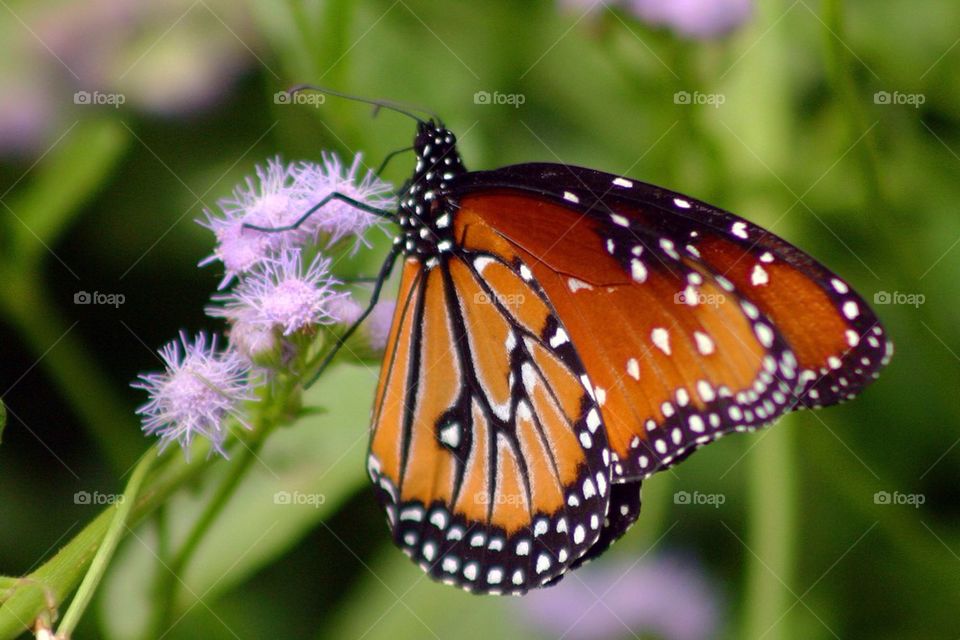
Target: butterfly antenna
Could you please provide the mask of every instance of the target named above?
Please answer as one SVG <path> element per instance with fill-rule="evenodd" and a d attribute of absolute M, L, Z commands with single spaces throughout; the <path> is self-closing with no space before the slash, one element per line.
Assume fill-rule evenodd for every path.
<path fill-rule="evenodd" d="M 341 92 L 331 89 L 314 85 L 306 84 L 298 84 L 287 90 L 290 95 L 302 91 L 309 90 L 358 102 L 373 105 L 374 107 L 374 116 L 381 109 L 387 109 L 404 115 L 413 119 L 419 123 L 424 124 L 425 122 L 422 118 L 416 115 L 413 111 L 419 111 L 430 116 L 440 123 L 440 117 L 429 109 L 398 104 L 390 101 L 367 98 Z"/>

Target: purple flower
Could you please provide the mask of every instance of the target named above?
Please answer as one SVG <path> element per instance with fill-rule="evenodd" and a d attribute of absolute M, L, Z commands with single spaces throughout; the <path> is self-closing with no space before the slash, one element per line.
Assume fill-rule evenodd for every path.
<path fill-rule="evenodd" d="M 370 346 L 375 350 L 379 351 L 384 349 L 388 340 L 396 306 L 396 300 L 385 300 L 379 302 L 374 306 L 373 310 L 366 320 L 366 332 L 369 339 Z"/>
<path fill-rule="evenodd" d="M 150 400 L 135 411 L 142 416 L 143 430 L 147 435 L 159 435 L 161 452 L 172 442 L 176 441 L 189 457 L 189 448 L 195 435 L 210 440 L 214 451 L 226 456 L 223 445 L 227 434 L 226 421 L 232 417 L 249 430 L 241 404 L 254 398 L 250 378 L 250 364 L 234 350 L 218 351 L 216 335 L 208 342 L 206 335 L 200 332 L 192 343 L 185 332 L 181 332 L 179 342 L 175 340 L 164 346 L 159 352 L 165 364 L 165 371 L 138 375 L 140 381 L 131 385 L 149 392 Z"/>
<path fill-rule="evenodd" d="M 323 152 L 321 164 L 301 162 L 294 169 L 297 191 L 308 209 L 330 194 L 337 192 L 377 209 L 392 210 L 396 203 L 391 184 L 380 180 L 370 169 L 361 177 L 362 155 L 357 153 L 351 165 L 345 166 L 335 154 Z M 335 198 L 316 211 L 305 223 L 307 230 L 315 236 L 325 235 L 331 245 L 349 235 L 356 237 L 359 242 L 363 242 L 362 234 L 380 221 L 378 217 Z"/>
<path fill-rule="evenodd" d="M 364 309 L 351 295 L 348 294 L 342 297 L 332 300 L 328 308 L 328 312 L 335 322 L 339 324 L 350 325 L 356 322 L 362 314 Z"/>
<path fill-rule="evenodd" d="M 724 35 L 738 27 L 751 17 L 753 10 L 753 0 L 629 0 L 628 7 L 638 18 L 654 26 L 663 26 L 671 29 L 683 37 L 694 39 L 707 39 Z"/>
<path fill-rule="evenodd" d="M 206 220 L 198 222 L 213 231 L 218 243 L 213 255 L 201 262 L 201 266 L 218 259 L 224 263 L 226 275 L 218 288 L 223 288 L 236 276 L 246 272 L 283 249 L 298 246 L 308 238 L 303 228 L 287 231 L 261 231 L 244 226 L 253 225 L 269 228 L 281 227 L 294 223 L 304 210 L 297 192 L 294 188 L 294 175 L 292 165 L 283 163 L 278 157 L 268 161 L 267 165 L 256 167 L 257 180 L 247 177 L 245 184 L 236 188 L 232 197 L 218 201 L 223 217 L 206 210 Z"/>
<path fill-rule="evenodd" d="M 260 364 L 273 363 L 279 355 L 280 340 L 274 328 L 264 325 L 257 321 L 256 314 L 252 309 L 245 309 L 228 316 L 230 323 L 228 333 L 231 347 L 238 351 L 252 362 Z"/>
<path fill-rule="evenodd" d="M 232 319 L 241 319 L 250 326 L 266 330 L 280 329 L 284 335 L 320 324 L 332 323 L 336 321 L 329 311 L 333 301 L 347 295 L 334 289 L 340 283 L 329 274 L 330 259 L 317 254 L 308 267 L 304 268 L 299 250 L 284 250 L 278 257 L 266 259 L 255 269 L 244 276 L 232 292 L 214 297 L 214 301 L 223 303 L 223 307 L 209 307 L 208 312 L 211 316 Z"/>
<path fill-rule="evenodd" d="M 669 640 L 693 640 L 716 637 L 719 631 L 719 598 L 695 563 L 675 557 L 647 558 L 628 567 L 609 564 L 604 566 L 591 565 L 574 573 L 555 587 L 529 593 L 519 604 L 523 616 L 531 624 L 552 637 L 562 637 L 572 640 L 612 640 L 633 635 L 650 634 Z"/>

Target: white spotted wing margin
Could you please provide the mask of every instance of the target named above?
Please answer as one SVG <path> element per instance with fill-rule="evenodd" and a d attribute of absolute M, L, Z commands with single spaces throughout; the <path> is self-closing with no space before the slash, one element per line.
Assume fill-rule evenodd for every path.
<path fill-rule="evenodd" d="M 397 545 L 432 578 L 479 594 L 521 594 L 557 580 L 601 538 L 611 490 L 611 465 L 604 427 L 586 375 L 571 342 L 558 340 L 564 329 L 552 312 L 542 326 L 526 326 L 485 281 L 484 268 L 511 274 L 512 282 L 549 309 L 549 303 L 524 266 L 495 255 L 461 251 L 443 256 L 435 266 L 424 268 L 395 321 L 398 337 L 387 357 L 394 367 L 406 364 L 407 372 L 391 371 L 380 404 L 402 397 L 395 429 L 386 423 L 394 413 L 386 406 L 375 407 L 368 469 Z M 578 385 L 574 418 L 563 413 L 571 398 L 561 399 L 557 394 Z M 398 443 L 384 437 L 389 433 L 402 433 Z M 410 357 L 396 358 L 405 348 Z M 389 386 L 401 385 L 395 394 Z"/>

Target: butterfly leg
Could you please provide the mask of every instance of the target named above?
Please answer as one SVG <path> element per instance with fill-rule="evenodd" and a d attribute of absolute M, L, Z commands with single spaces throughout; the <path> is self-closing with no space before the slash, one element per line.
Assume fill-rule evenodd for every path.
<path fill-rule="evenodd" d="M 268 227 L 246 223 L 243 224 L 243 228 L 266 232 L 279 232 L 288 231 L 296 229 L 305 222 L 308 218 L 325 205 L 334 200 L 340 201 L 360 210 L 392 221 L 397 216 L 393 212 L 377 208 L 357 200 L 339 192 L 333 192 L 323 198 L 304 213 L 297 220 L 290 224 L 282 226 Z"/>
<path fill-rule="evenodd" d="M 409 146 L 404 148 L 393 151 L 387 154 L 387 155 L 381 163 L 376 171 L 376 175 L 380 175 L 386 167 L 391 160 L 398 155 L 404 153 L 414 150 L 414 146 Z"/>
<path fill-rule="evenodd" d="M 303 386 L 308 389 L 320 376 L 346 342 L 360 326 L 373 310 L 379 299 L 384 284 L 389 278 L 397 258 L 400 254 L 401 248 L 399 244 L 394 244 L 382 265 L 374 285 L 368 305 L 356 321 L 352 324 L 339 336 L 335 345 L 325 356 L 309 379 Z"/>

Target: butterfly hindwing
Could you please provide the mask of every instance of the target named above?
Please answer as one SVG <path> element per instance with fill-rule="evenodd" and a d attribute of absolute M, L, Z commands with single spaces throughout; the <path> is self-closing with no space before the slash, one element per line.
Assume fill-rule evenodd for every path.
<path fill-rule="evenodd" d="M 522 276 L 529 271 L 509 256 L 464 251 L 431 267 L 405 271 L 401 288 L 408 300 L 398 308 L 382 376 L 384 380 L 375 413 L 368 466 L 398 545 L 435 578 L 481 593 L 520 593 L 561 576 L 600 536 L 610 491 L 610 456 L 597 405 L 585 386 L 582 366 L 570 344 L 555 339 L 564 330 L 535 284 Z"/>

